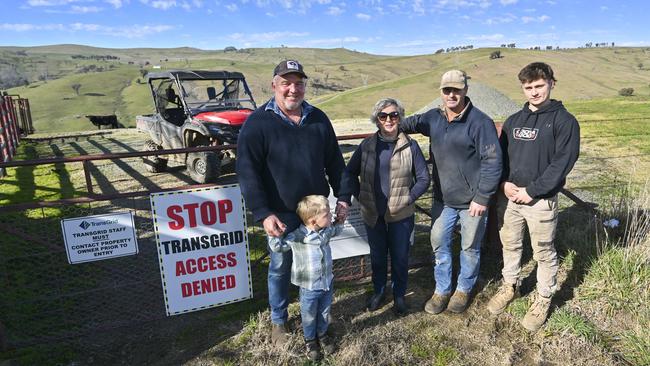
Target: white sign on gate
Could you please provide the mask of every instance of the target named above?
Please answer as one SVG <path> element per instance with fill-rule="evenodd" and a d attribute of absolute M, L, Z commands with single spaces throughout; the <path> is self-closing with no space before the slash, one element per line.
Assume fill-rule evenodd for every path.
<path fill-rule="evenodd" d="M 330 244 L 333 260 L 369 254 L 370 250 L 367 238 L 367 234 L 361 213 L 361 208 L 359 202 L 352 196 L 352 202 L 348 212 L 348 216 L 343 226 L 343 231 L 338 235 L 330 239 Z M 335 217 L 335 209 L 337 200 L 330 191 L 329 199 L 330 207 L 332 211 L 332 216 Z"/>
<path fill-rule="evenodd" d="M 122 213 L 98 215 L 76 218 L 62 219 L 61 223 L 64 240 L 69 263 L 73 264 L 138 254 L 138 248 L 137 241 L 134 230 L 133 213 L 132 211 Z"/>
<path fill-rule="evenodd" d="M 244 204 L 239 185 L 231 185 L 151 194 L 151 202 L 167 315 L 175 315 L 232 303 L 252 298 L 252 285 Z"/>

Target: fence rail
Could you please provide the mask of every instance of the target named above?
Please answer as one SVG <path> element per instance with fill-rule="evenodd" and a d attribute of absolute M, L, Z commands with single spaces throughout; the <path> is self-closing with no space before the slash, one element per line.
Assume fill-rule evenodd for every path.
<path fill-rule="evenodd" d="M 16 152 L 20 139 L 21 135 L 33 133 L 33 126 L 31 116 L 31 112 L 28 100 L 21 98 L 17 95 L 5 95 L 0 95 L 0 164 L 11 161 Z M 5 170 L 3 166 L 0 166 L 0 177 L 5 176 Z"/>

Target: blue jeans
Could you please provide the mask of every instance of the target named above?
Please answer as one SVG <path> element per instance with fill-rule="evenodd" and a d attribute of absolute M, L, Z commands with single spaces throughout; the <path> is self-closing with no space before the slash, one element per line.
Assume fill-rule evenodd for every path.
<path fill-rule="evenodd" d="M 302 327 L 305 341 L 315 340 L 317 336 L 322 336 L 327 332 L 329 317 L 333 295 L 333 287 L 331 283 L 328 290 L 310 290 L 300 287 L 300 303 Z"/>
<path fill-rule="evenodd" d="M 408 274 L 408 258 L 410 247 L 411 234 L 414 228 L 414 215 L 399 221 L 386 224 L 384 218 L 379 217 L 374 227 L 366 226 L 369 241 L 372 273 L 372 280 L 375 294 L 383 293 L 387 282 L 387 270 L 388 254 L 390 251 L 391 263 L 391 278 L 394 297 L 403 297 L 406 293 Z"/>
<path fill-rule="evenodd" d="M 290 280 L 292 259 L 292 255 L 291 251 L 285 252 L 272 252 L 269 248 L 270 257 L 270 261 L 268 269 L 268 289 L 269 303 L 271 310 L 271 320 L 273 324 L 284 324 L 288 318 L 288 303 Z"/>
<path fill-rule="evenodd" d="M 430 239 L 435 258 L 434 273 L 436 284 L 435 294 L 446 295 L 452 292 L 452 237 L 455 225 L 460 219 L 461 229 L 461 240 L 460 267 L 456 290 L 467 293 L 473 289 L 478 276 L 480 264 L 480 249 L 486 226 L 486 213 L 479 217 L 470 217 L 468 209 L 457 209 L 449 207 L 440 202 L 434 200 L 432 211 L 432 225 Z"/>

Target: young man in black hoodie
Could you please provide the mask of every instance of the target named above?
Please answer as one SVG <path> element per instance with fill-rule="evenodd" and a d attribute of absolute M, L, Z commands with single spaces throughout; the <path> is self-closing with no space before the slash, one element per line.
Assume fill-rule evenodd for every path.
<path fill-rule="evenodd" d="M 537 263 L 537 295 L 521 324 L 530 331 L 537 331 L 546 320 L 553 295 L 557 288 L 558 259 L 554 243 L 558 213 L 558 193 L 565 184 L 565 179 L 578 159 L 580 135 L 578 121 L 564 107 L 561 102 L 550 98 L 551 92 L 556 82 L 551 67 L 545 63 L 535 62 L 524 67 L 518 75 L 524 94 L 528 101 L 521 110 L 508 118 L 503 125 L 500 140 L 504 159 L 503 176 L 499 198 L 500 236 L 503 246 L 503 284 L 488 304 L 488 310 L 493 314 L 501 314 L 519 291 L 524 225 L 528 226 L 533 255 Z"/>

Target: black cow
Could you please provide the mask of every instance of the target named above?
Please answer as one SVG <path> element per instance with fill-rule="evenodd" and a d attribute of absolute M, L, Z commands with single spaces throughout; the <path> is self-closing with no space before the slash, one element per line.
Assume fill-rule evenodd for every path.
<path fill-rule="evenodd" d="M 116 115 L 85 115 L 95 127 L 96 125 L 100 130 L 102 125 L 115 129 L 121 127 L 117 120 Z"/>

